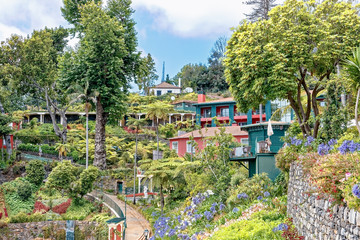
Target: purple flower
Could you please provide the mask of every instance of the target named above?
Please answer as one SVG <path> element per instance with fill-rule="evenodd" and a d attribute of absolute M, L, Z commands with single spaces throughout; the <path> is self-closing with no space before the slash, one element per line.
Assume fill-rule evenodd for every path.
<path fill-rule="evenodd" d="M 210 211 L 206 211 L 205 210 L 204 215 L 207 219 L 207 220 L 211 220 L 213 217 L 212 213 Z"/>
<path fill-rule="evenodd" d="M 241 193 L 237 195 L 237 198 L 240 199 L 247 199 L 248 197 L 249 196 L 245 193 Z"/>
<path fill-rule="evenodd" d="M 217 203 L 215 201 L 212 205 L 212 207 L 216 207 L 217 205 Z"/>
<path fill-rule="evenodd" d="M 302 140 L 300 140 L 294 137 L 290 137 L 291 145 L 293 145 L 298 146 L 302 144 Z"/>
<path fill-rule="evenodd" d="M 157 216 L 157 212 L 152 212 L 151 216 L 153 217 Z"/>
<path fill-rule="evenodd" d="M 214 213 L 216 212 L 216 210 L 214 206 L 213 205 L 210 209 L 211 212 Z"/>
<path fill-rule="evenodd" d="M 322 143 L 318 146 L 318 154 L 320 155 L 324 155 L 328 154 L 329 150 L 330 150 L 330 146 L 326 144 Z"/>
<path fill-rule="evenodd" d="M 195 214 L 194 216 L 195 220 L 198 220 L 202 218 L 202 214 Z"/>
<path fill-rule="evenodd" d="M 257 199 L 258 200 L 262 200 L 264 198 L 262 196 L 258 196 Z"/>
<path fill-rule="evenodd" d="M 360 151 L 360 145 L 359 143 L 355 143 L 353 140 L 349 141 L 350 140 L 345 140 L 338 149 L 340 152 L 340 153 L 344 155 L 345 154 L 349 152 L 354 153 L 356 151 Z"/>
<path fill-rule="evenodd" d="M 265 192 L 264 193 L 264 197 L 269 197 L 270 195 L 271 194 L 267 191 Z"/>
<path fill-rule="evenodd" d="M 222 203 L 220 203 L 219 208 L 219 209 L 221 212 L 224 208 L 225 210 L 225 205 Z"/>
<path fill-rule="evenodd" d="M 359 185 L 357 184 L 355 184 L 352 189 L 352 191 L 353 195 L 357 197 L 358 198 L 360 198 L 360 192 Z"/>
<path fill-rule="evenodd" d="M 170 229 L 168 233 L 169 238 L 170 237 L 176 234 L 176 229 Z"/>
<path fill-rule="evenodd" d="M 310 146 L 313 141 L 315 140 L 312 136 L 308 136 L 304 144 L 306 146 Z"/>
<path fill-rule="evenodd" d="M 273 232 L 280 231 L 288 230 L 288 225 L 283 223 L 279 224 L 277 227 L 273 228 L 272 232 L 273 230 Z"/>
<path fill-rule="evenodd" d="M 328 145 L 333 146 L 337 144 L 337 140 L 335 139 L 331 139 L 330 141 L 329 139 Z"/>
<path fill-rule="evenodd" d="M 235 213 L 236 213 L 240 210 L 239 209 L 235 207 L 236 208 L 233 208 L 232 212 Z"/>
<path fill-rule="evenodd" d="M 210 228 L 212 226 L 210 224 L 206 224 L 205 226 L 206 228 Z"/>

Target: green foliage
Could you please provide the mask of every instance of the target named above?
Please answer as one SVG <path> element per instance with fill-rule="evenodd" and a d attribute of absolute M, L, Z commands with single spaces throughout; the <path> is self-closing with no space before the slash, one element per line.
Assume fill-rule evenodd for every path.
<path fill-rule="evenodd" d="M 159 129 L 160 134 L 164 135 L 166 139 L 167 138 L 171 138 L 174 137 L 177 132 L 177 131 L 174 124 L 169 124 L 168 122 L 168 124 L 161 126 Z"/>
<path fill-rule="evenodd" d="M 36 185 L 40 185 L 43 181 L 45 177 L 45 170 L 43 162 L 40 160 L 31 160 L 26 167 L 26 177 L 28 180 L 30 182 Z"/>
<path fill-rule="evenodd" d="M 149 53 L 146 57 L 140 59 L 138 73 L 135 82 L 138 86 L 140 91 L 144 91 L 145 95 L 149 95 L 149 93 L 150 87 L 154 86 L 155 81 L 158 79 L 158 75 L 156 73 L 155 63 L 153 59 Z"/>
<path fill-rule="evenodd" d="M 21 212 L 27 213 L 32 212 L 34 206 L 35 200 L 33 196 L 31 196 L 26 199 L 21 198 L 19 195 L 19 191 L 22 191 L 24 186 L 26 186 L 31 192 L 35 192 L 36 188 L 29 183 L 28 181 L 23 178 L 18 178 L 14 180 L 9 182 L 4 183 L 2 186 L 7 207 L 9 216 L 12 216 L 17 214 Z M 27 192 L 25 195 L 28 194 Z"/>
<path fill-rule="evenodd" d="M 95 209 L 94 205 L 90 202 L 84 199 L 80 199 L 76 204 L 73 200 L 70 206 L 67 210 L 65 214 L 62 214 L 62 218 L 65 220 L 83 220 L 90 214 L 95 211 Z"/>
<path fill-rule="evenodd" d="M 320 3 L 309 1 L 287 0 L 284 4 L 272 9 L 269 14 L 269 19 L 252 23 L 244 21 L 235 30 L 231 38 L 228 42 L 226 58 L 224 62 L 226 66 L 226 77 L 233 95 L 236 100 L 241 111 L 246 111 L 252 108 L 256 108 L 268 100 L 283 99 L 288 99 L 297 117 L 303 134 L 317 136 L 317 130 L 320 125 L 319 109 L 315 99 L 325 87 L 327 82 L 334 77 L 334 67 L 350 53 L 353 47 L 358 46 L 360 41 L 355 32 L 360 32 L 360 20 L 357 7 L 348 2 L 327 0 Z M 309 121 L 311 115 L 315 115 L 315 123 L 312 130 Z"/>
<path fill-rule="evenodd" d="M 22 181 L 24 182 L 20 182 L 18 186 L 17 193 L 20 199 L 24 201 L 26 201 L 31 197 L 32 193 L 32 189 L 30 183 L 27 181 Z"/>
<path fill-rule="evenodd" d="M 15 215 L 10 217 L 10 223 L 18 223 L 33 222 L 37 222 L 46 221 L 46 216 L 38 212 L 29 215 L 23 212 L 21 212 Z"/>
<path fill-rule="evenodd" d="M 346 108 L 341 106 L 341 104 L 338 99 L 338 97 L 344 90 L 342 86 L 336 81 L 331 81 L 326 88 L 327 92 L 326 99 L 327 105 L 326 109 L 322 115 L 321 120 L 322 124 L 321 135 L 324 141 L 328 142 L 331 139 L 337 139 L 346 131 L 347 127 L 347 122 L 349 121 L 348 116 L 348 112 Z"/>
<path fill-rule="evenodd" d="M 231 190 L 229 198 L 227 199 L 227 203 L 231 206 L 233 206 L 238 203 L 242 203 L 251 202 L 258 198 L 259 196 L 264 197 L 264 192 L 266 191 L 270 193 L 271 194 L 273 189 L 272 188 L 272 181 L 268 178 L 266 173 L 261 173 L 263 174 L 255 175 L 251 178 L 244 178 L 237 186 L 232 188 Z M 248 197 L 247 199 L 239 199 L 238 200 L 237 195 L 241 193 L 245 193 L 249 196 Z"/>
<path fill-rule="evenodd" d="M 12 121 L 12 118 L 10 116 L 2 114 L 0 114 L 0 137 L 2 138 L 11 133 L 12 133 L 13 130 L 12 129 L 9 125 Z"/>
<path fill-rule="evenodd" d="M 280 169 L 281 171 L 289 173 L 291 164 L 292 163 L 298 159 L 299 155 L 295 150 L 289 147 L 284 147 L 286 148 L 281 148 L 278 153 L 275 157 L 276 161 L 276 167 Z"/>
<path fill-rule="evenodd" d="M 265 239 L 282 239 L 281 234 L 283 232 L 273 232 L 272 229 L 282 223 L 283 217 L 278 214 L 273 212 L 267 213 L 263 213 L 259 212 L 253 216 L 251 220 L 242 220 L 234 223 L 229 226 L 222 228 L 213 235 L 210 239 L 225 240 L 233 240 L 242 239 L 246 240 Z"/>
<path fill-rule="evenodd" d="M 89 166 L 87 170 L 80 167 L 76 167 L 72 165 L 70 161 L 63 161 L 54 168 L 50 174 L 46 183 L 46 187 L 49 189 L 54 188 L 60 191 L 64 191 L 65 192 L 74 199 L 74 204 L 79 204 L 80 199 L 85 195 L 90 192 L 91 192 L 93 188 L 93 184 L 99 175 L 99 170 L 93 166 Z"/>
<path fill-rule="evenodd" d="M 62 190 L 67 191 L 65 192 L 70 192 L 70 185 L 76 180 L 78 172 L 78 168 L 72 165 L 70 161 L 62 161 L 53 169 L 48 178 L 46 183 L 46 187 L 50 188 L 54 188 L 61 191 Z"/>

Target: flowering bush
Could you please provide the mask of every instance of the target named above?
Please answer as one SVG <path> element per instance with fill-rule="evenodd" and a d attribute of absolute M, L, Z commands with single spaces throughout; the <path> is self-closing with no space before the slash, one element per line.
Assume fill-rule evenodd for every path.
<path fill-rule="evenodd" d="M 261 173 L 263 174 L 255 175 L 251 178 L 246 178 L 231 190 L 230 196 L 227 200 L 227 203 L 232 207 L 240 203 L 245 204 L 254 201 L 255 199 L 262 200 L 263 197 L 269 197 L 272 190 L 272 183 L 265 173 Z"/>
<path fill-rule="evenodd" d="M 67 201 L 58 205 L 54 207 L 53 207 L 52 211 L 59 214 L 63 214 L 66 213 L 67 210 L 70 205 L 72 200 L 70 199 L 67 200 Z"/>

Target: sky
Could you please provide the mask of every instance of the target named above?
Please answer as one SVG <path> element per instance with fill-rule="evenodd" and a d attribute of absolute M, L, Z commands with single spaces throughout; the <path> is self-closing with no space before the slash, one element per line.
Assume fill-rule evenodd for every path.
<path fill-rule="evenodd" d="M 169 74 L 170 78 L 174 77 L 181 69 L 185 65 L 191 63 L 202 63 L 206 64 L 212 47 L 218 38 L 224 36 L 228 38 L 231 36 L 231 28 L 237 26 L 244 17 L 244 13 L 251 13 L 251 6 L 245 5 L 242 0 L 133 0 L 132 8 L 136 11 L 133 16 L 136 23 L 136 29 L 138 33 L 138 50 L 142 51 L 143 55 L 151 54 L 155 61 L 160 83 L 162 74 L 163 62 L 165 62 L 165 75 Z M 45 26 L 50 28 L 59 26 L 70 27 L 61 15 L 60 7 L 62 6 L 62 0 L 0 0 L 0 41 L 6 40 L 12 34 L 18 34 L 26 36 L 34 30 L 43 29 Z M 76 39 L 72 39 L 69 43 L 74 46 Z"/>

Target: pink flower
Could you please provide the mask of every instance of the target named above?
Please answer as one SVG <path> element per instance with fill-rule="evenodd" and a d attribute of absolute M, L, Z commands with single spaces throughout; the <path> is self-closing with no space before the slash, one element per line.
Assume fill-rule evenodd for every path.
<path fill-rule="evenodd" d="M 352 175 L 352 174 L 348 172 L 346 173 L 345 174 L 345 179 L 348 180 Z"/>

